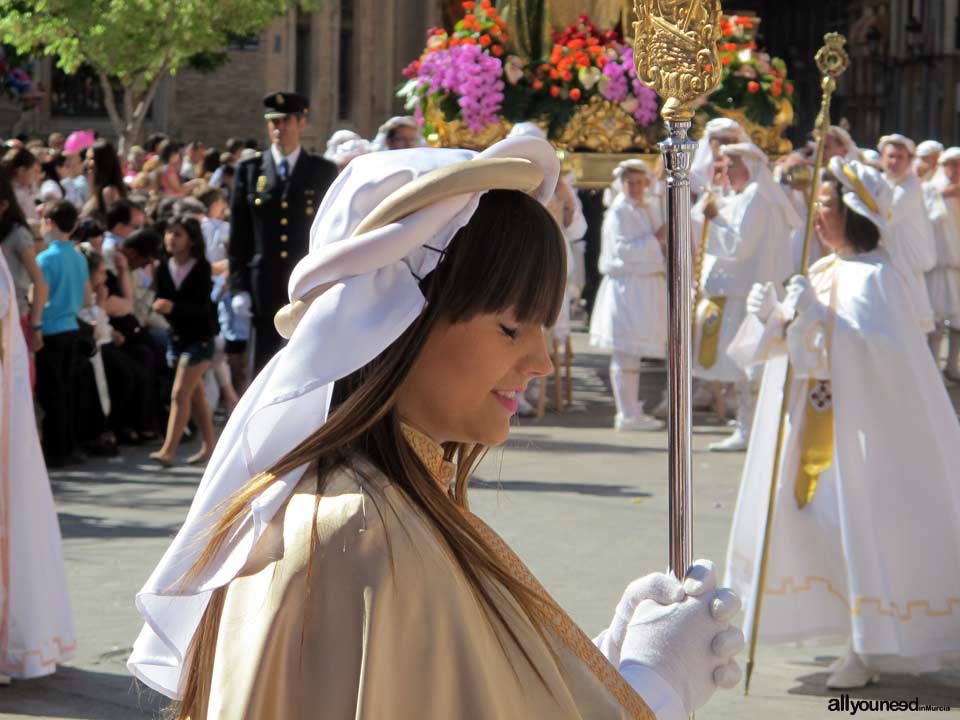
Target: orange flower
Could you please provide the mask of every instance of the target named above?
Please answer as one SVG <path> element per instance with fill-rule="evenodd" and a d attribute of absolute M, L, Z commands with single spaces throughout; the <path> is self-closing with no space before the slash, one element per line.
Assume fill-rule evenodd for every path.
<path fill-rule="evenodd" d="M 460 39 L 454 36 L 454 37 L 450 38 L 449 43 L 450 47 L 454 47 L 460 45 Z"/>
<path fill-rule="evenodd" d="M 789 82 L 786 85 L 786 92 L 788 96 L 788 97 L 792 97 L 794 93 L 794 87 L 793 83 Z"/>
<path fill-rule="evenodd" d="M 481 0 L 480 4 L 482 8 L 487 8 L 491 7 L 491 0 Z"/>
<path fill-rule="evenodd" d="M 557 65 L 558 70 L 562 72 L 568 70 L 572 67 L 574 63 L 574 59 L 571 55 L 562 59 Z"/>
<path fill-rule="evenodd" d="M 465 15 L 463 19 L 464 24 L 471 24 L 477 19 L 475 14 L 471 13 L 466 15 Z"/>
<path fill-rule="evenodd" d="M 556 80 L 559 78 L 559 72 L 554 68 L 550 70 L 549 75 L 551 79 Z"/>
<path fill-rule="evenodd" d="M 479 36 L 479 44 L 484 47 L 490 46 L 492 41 L 490 36 L 486 34 Z"/>
<path fill-rule="evenodd" d="M 465 10 L 470 11 L 474 9 L 475 3 L 473 0 L 466 0 L 466 1 L 462 3 L 462 6 Z"/>
<path fill-rule="evenodd" d="M 568 41 L 567 46 L 568 47 L 575 50 L 581 49 L 586 45 L 583 39 L 575 38 Z"/>
<path fill-rule="evenodd" d="M 541 80 L 537 79 L 538 80 L 534 80 L 532 84 L 534 89 L 540 91 L 543 87 L 543 83 Z"/>
<path fill-rule="evenodd" d="M 587 45 L 592 47 L 593 46 L 598 46 L 599 42 L 598 38 L 594 37 L 591 37 L 587 39 Z"/>
<path fill-rule="evenodd" d="M 725 26 L 722 31 L 722 35 L 726 37 L 733 35 L 734 31 L 732 27 L 728 26 Z"/>
<path fill-rule="evenodd" d="M 779 98 L 782 94 L 782 86 L 778 83 L 776 83 L 772 86 L 771 91 L 772 95 Z"/>
<path fill-rule="evenodd" d="M 558 97 L 560 94 L 560 89 L 558 86 L 554 85 L 550 87 L 550 95 L 553 97 Z"/>
<path fill-rule="evenodd" d="M 461 42 L 465 45 L 475 45 L 477 44 L 477 40 L 475 38 L 471 37 L 466 37 L 468 38 L 463 38 Z"/>
<path fill-rule="evenodd" d="M 604 55 L 600 55 L 596 57 L 595 62 L 598 67 L 602 69 L 607 62 L 607 57 Z"/>
<path fill-rule="evenodd" d="M 704 67 L 704 71 L 708 73 L 712 72 L 713 69 L 711 64 L 705 64 Z"/>
<path fill-rule="evenodd" d="M 577 58 L 576 66 L 582 68 L 589 67 L 591 64 L 589 57 L 585 55 Z"/>
<path fill-rule="evenodd" d="M 590 45 L 588 51 L 593 55 L 599 55 L 603 53 L 603 48 L 598 45 Z"/>
<path fill-rule="evenodd" d="M 489 7 L 485 9 L 485 12 L 488 18 L 491 18 L 496 16 L 497 12 L 495 8 Z"/>
<path fill-rule="evenodd" d="M 491 49 L 491 53 L 495 56 L 499 57 L 503 54 L 504 50 L 502 45 L 494 45 Z"/>
<path fill-rule="evenodd" d="M 722 50 L 728 52 L 733 52 L 737 50 L 737 46 L 736 43 L 724 43 L 721 47 Z"/>
<path fill-rule="evenodd" d="M 760 84 L 755 81 L 750 81 L 747 85 L 747 89 L 749 93 L 754 94 L 758 92 L 760 88 Z"/>
<path fill-rule="evenodd" d="M 572 73 L 568 72 L 563 72 L 561 76 L 561 77 L 564 82 L 571 82 L 573 78 L 573 77 Z"/>
<path fill-rule="evenodd" d="M 731 61 L 731 57 L 728 55 L 725 55 L 721 56 L 721 64 L 724 65 L 728 65 Z"/>
<path fill-rule="evenodd" d="M 572 88 L 569 93 L 569 98 L 575 102 L 580 100 L 581 96 L 581 92 L 579 88 Z"/>

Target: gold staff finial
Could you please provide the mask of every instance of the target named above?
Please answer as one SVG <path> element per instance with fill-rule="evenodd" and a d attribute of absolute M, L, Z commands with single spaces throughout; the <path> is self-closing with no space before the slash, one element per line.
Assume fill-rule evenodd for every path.
<path fill-rule="evenodd" d="M 634 6 L 637 19 L 634 25 L 634 51 L 639 79 L 665 99 L 662 115 L 665 120 L 691 120 L 694 113 L 692 102 L 713 91 L 719 83 L 722 71 L 717 45 L 720 35 L 721 6 L 719 0 L 637 0 Z"/>

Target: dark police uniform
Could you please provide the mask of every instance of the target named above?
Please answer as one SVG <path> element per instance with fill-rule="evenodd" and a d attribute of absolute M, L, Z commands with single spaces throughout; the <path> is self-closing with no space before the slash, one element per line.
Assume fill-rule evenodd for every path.
<path fill-rule="evenodd" d="M 316 212 L 325 193 L 337 174 L 336 166 L 319 156 L 309 154 L 302 147 L 296 163 L 284 180 L 270 149 L 240 163 L 235 175 L 231 206 L 231 229 L 229 253 L 232 292 L 249 291 L 252 301 L 252 367 L 255 375 L 284 344 L 274 325 L 274 316 L 288 301 L 288 281 L 295 264 L 308 253 L 309 231 Z M 305 112 L 308 106 L 307 99 L 295 93 L 272 93 L 264 99 L 268 119 L 282 115 Z"/>

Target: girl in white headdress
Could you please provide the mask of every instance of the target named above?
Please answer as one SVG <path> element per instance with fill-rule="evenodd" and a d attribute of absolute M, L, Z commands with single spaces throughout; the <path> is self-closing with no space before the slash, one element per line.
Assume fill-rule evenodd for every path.
<path fill-rule="evenodd" d="M 648 192 L 655 178 L 644 160 L 632 159 L 621 162 L 614 171 L 614 180 L 603 199 L 608 205 L 602 226 L 599 269 L 603 277 L 596 296 L 590 324 L 590 341 L 592 346 L 611 351 L 610 379 L 616 407 L 615 429 L 620 430 L 649 430 L 661 427 L 661 421 L 645 413 L 639 398 L 641 358 L 664 358 L 666 353 L 668 303 L 664 244 L 666 239 L 666 228 L 657 197 Z"/>
<path fill-rule="evenodd" d="M 944 373 L 947 378 L 960 383 L 960 147 L 950 147 L 939 156 L 939 167 L 931 180 L 924 187 L 926 204 L 933 225 L 936 243 L 937 259 L 935 267 L 926 274 L 926 283 L 933 311 L 936 328 L 931 337 L 931 345 L 935 358 L 939 359 L 941 344 L 944 336 L 948 336 L 948 354 Z"/>
<path fill-rule="evenodd" d="M 629 587 L 609 629 L 591 644 L 498 536 L 467 508 L 467 487 L 472 468 L 486 448 L 504 442 L 523 386 L 550 369 L 542 328 L 556 317 L 565 282 L 563 237 L 541 203 L 552 195 L 559 169 L 553 147 L 539 139 L 521 137 L 504 140 L 485 151 L 419 149 L 363 156 L 351 163 L 325 196 L 311 232 L 311 249 L 290 277 L 291 304 L 277 315 L 278 329 L 290 340 L 258 376 L 230 417 L 183 528 L 136 600 L 146 622 L 128 666 L 146 684 L 180 701 L 179 718 L 296 718 L 434 720 L 463 717 L 580 719 L 681 718 L 740 675 L 730 656 L 742 646 L 742 634 L 728 622 L 740 603 L 717 583 L 707 560 L 694 565 L 683 585 L 663 573 L 644 577 Z"/>
<path fill-rule="evenodd" d="M 926 140 L 919 143 L 916 148 L 916 157 L 914 161 L 914 170 L 921 182 L 925 182 L 931 179 L 937 170 L 940 156 L 944 151 L 944 147 L 942 143 L 934 140 Z"/>
<path fill-rule="evenodd" d="M 736 121 L 729 118 L 718 117 L 707 122 L 695 152 L 690 171 L 691 189 L 694 195 L 699 195 L 713 185 L 714 171 L 714 164 L 721 159 L 720 149 L 723 145 L 735 143 L 750 143 L 750 138 L 744 129 Z"/>
<path fill-rule="evenodd" d="M 771 284 L 755 284 L 748 299 L 749 314 L 731 350 L 742 364 L 766 363 L 761 394 L 728 546 L 727 581 L 753 601 L 774 461 L 787 356 L 795 373 L 777 482 L 758 640 L 767 643 L 850 640 L 848 655 L 833 665 L 826 685 L 832 688 L 858 688 L 876 679 L 876 673 L 933 671 L 960 646 L 960 486 L 956 481 L 960 458 L 960 426 L 908 303 L 905 286 L 881 242 L 893 193 L 879 173 L 870 167 L 834 157 L 818 195 L 816 230 L 825 246 L 834 251 L 811 268 L 809 278 L 793 277 L 781 304 Z M 745 627 L 752 627 L 753 605 L 748 603 Z"/>
<path fill-rule="evenodd" d="M 415 119 L 409 116 L 394 116 L 380 126 L 378 132 L 371 145 L 371 151 L 376 152 L 387 150 L 406 149 L 425 146 L 426 142 L 420 132 L 420 128 Z"/>
<path fill-rule="evenodd" d="M 34 416 L 27 348 L 20 326 L 15 285 L 4 256 L 0 253 L 0 684 L 8 684 L 12 678 L 20 679 L 41 677 L 54 673 L 57 666 L 73 657 L 76 644 L 58 521 Z"/>
<path fill-rule="evenodd" d="M 734 384 L 737 401 L 736 428 L 729 437 L 709 447 L 715 451 L 737 451 L 745 449 L 750 436 L 758 378 L 742 370 L 726 352 L 746 314 L 745 300 L 753 283 L 770 281 L 780 286 L 794 271 L 790 241 L 792 230 L 801 226 L 802 221 L 780 185 L 774 181 L 764 153 L 750 142 L 723 146 L 720 151 L 728 160 L 727 176 L 732 195 L 719 206 L 713 201 L 693 210 L 694 237 L 700 237 L 703 222 L 708 222 L 706 251 L 702 263 L 700 282 L 702 299 L 697 309 L 694 343 L 694 374 L 703 380 Z"/>

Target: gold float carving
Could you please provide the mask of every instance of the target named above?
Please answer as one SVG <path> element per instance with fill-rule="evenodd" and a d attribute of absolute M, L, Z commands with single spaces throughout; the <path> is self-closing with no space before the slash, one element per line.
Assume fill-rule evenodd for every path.
<path fill-rule="evenodd" d="M 786 129 L 793 123 L 794 113 L 792 104 L 787 99 L 780 99 L 778 106 L 778 111 L 771 126 L 764 126 L 750 120 L 742 110 L 715 107 L 716 112 L 739 123 L 747 133 L 753 143 L 770 155 L 778 156 L 791 152 L 792 148 L 791 142 L 782 136 Z"/>
<path fill-rule="evenodd" d="M 709 93 L 719 84 L 722 69 L 718 54 L 717 43 L 721 34 L 720 22 L 722 14 L 720 0 L 636 0 L 634 7 L 637 19 L 634 25 L 634 51 L 639 79 L 654 90 L 666 101 L 660 115 L 666 120 L 691 121 L 694 114 L 693 102 Z"/>
<path fill-rule="evenodd" d="M 429 102 L 425 114 L 426 119 L 437 131 L 428 137 L 428 143 L 435 147 L 451 147 L 462 148 L 480 151 L 505 138 L 512 128 L 513 124 L 501 118 L 498 123 L 489 125 L 478 132 L 471 131 L 461 120 L 446 121 L 441 110 L 434 103 Z"/>
<path fill-rule="evenodd" d="M 633 116 L 617 104 L 596 95 L 587 103 L 579 106 L 554 143 L 561 150 L 581 150 L 603 153 L 622 153 L 629 150 L 644 151 L 654 150 L 654 146 L 650 139 L 637 124 Z"/>

